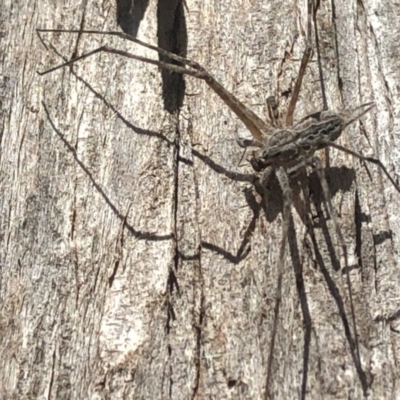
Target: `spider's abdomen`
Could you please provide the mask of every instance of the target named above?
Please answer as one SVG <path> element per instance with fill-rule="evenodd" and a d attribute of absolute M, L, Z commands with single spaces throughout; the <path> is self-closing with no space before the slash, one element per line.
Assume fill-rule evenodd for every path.
<path fill-rule="evenodd" d="M 298 133 L 297 138 L 299 146 L 316 146 L 319 148 L 325 147 L 327 142 L 333 142 L 340 136 L 345 126 L 345 120 L 340 115 L 330 111 L 322 111 L 310 115 L 306 117 L 294 126 L 293 129 Z"/>
<path fill-rule="evenodd" d="M 339 115 L 330 111 L 321 111 L 308 116 L 289 129 L 281 129 L 274 132 L 265 148 L 257 153 L 255 157 L 251 160 L 251 164 L 256 171 L 260 171 L 269 166 L 276 168 L 283 167 L 290 173 L 307 164 L 311 159 L 316 151 L 327 146 L 329 142 L 335 141 L 340 135 L 345 125 L 344 119 Z"/>

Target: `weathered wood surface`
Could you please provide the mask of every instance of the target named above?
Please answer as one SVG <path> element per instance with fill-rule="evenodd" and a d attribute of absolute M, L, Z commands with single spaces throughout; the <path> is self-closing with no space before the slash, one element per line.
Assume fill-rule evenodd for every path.
<path fill-rule="evenodd" d="M 261 399 L 265 396 L 266 365 L 271 333 L 281 228 L 281 197 L 275 185 L 265 208 L 252 183 L 251 167 L 237 165 L 242 154 L 234 139 L 241 123 L 204 83 L 188 77 L 183 82 L 149 65 L 103 54 L 80 62 L 72 71 L 67 68 L 40 78 L 36 73 L 62 61 L 50 46 L 48 52 L 35 34 L 35 28 L 79 28 L 84 14 L 84 29 L 117 30 L 114 1 L 4 1 L 0 10 L 1 210 L 0 350 L 1 354 L 0 392 L 3 399 L 212 399 Z M 359 399 L 369 394 L 371 399 L 400 399 L 398 360 L 400 347 L 399 304 L 399 195 L 374 166 L 365 167 L 357 159 L 331 150 L 327 172 L 339 221 L 348 247 L 361 363 L 358 367 L 348 295 L 340 289 L 341 274 L 334 269 L 339 251 L 331 221 L 314 218 L 314 244 L 297 211 L 293 211 L 294 223 L 286 265 L 270 398 Z M 208 1 L 186 0 L 187 9 L 177 2 L 150 1 L 147 7 L 135 2 L 127 19 L 128 8 L 119 7 L 121 24 L 138 38 L 178 50 L 205 66 L 215 77 L 263 118 L 267 116 L 265 98 L 279 93 L 282 112 L 287 104 L 284 95 L 293 85 L 305 44 L 306 2 L 271 0 Z M 394 1 L 340 1 L 322 3 L 318 17 L 329 106 L 333 109 L 373 100 L 378 107 L 342 135 L 340 142 L 357 151 L 377 154 L 398 180 L 400 172 L 399 151 L 400 12 Z M 47 34 L 42 37 L 64 57 L 90 50 L 103 43 L 139 54 L 157 56 L 136 46 L 108 37 L 80 36 L 69 34 Z M 296 117 L 322 108 L 315 54 L 305 77 Z M 314 174 L 308 180 L 315 218 L 319 204 Z"/>

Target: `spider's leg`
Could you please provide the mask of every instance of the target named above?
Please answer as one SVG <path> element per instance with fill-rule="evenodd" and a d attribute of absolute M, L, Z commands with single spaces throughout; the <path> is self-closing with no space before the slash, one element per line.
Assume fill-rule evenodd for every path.
<path fill-rule="evenodd" d="M 263 188 L 265 189 L 271 177 L 273 170 L 274 169 L 270 166 L 268 166 L 262 173 L 260 178 L 260 182 Z"/>
<path fill-rule="evenodd" d="M 265 142 L 266 138 L 272 133 L 271 127 L 267 124 L 225 88 L 209 73 L 200 64 L 177 55 L 155 46 L 150 45 L 123 33 L 117 32 L 109 32 L 87 31 L 50 30 L 38 29 L 37 32 L 59 32 L 101 34 L 105 34 L 117 36 L 131 41 L 135 43 L 155 51 L 180 63 L 181 65 L 174 64 L 136 55 L 107 46 L 103 46 L 84 54 L 69 61 L 42 72 L 38 72 L 41 76 L 72 64 L 78 61 L 98 53 L 103 52 L 114 54 L 144 62 L 181 74 L 186 74 L 205 81 L 224 102 L 225 102 L 244 124 L 257 142 Z"/>
<path fill-rule="evenodd" d="M 356 322 L 350 277 L 349 270 L 347 247 L 344 240 L 341 230 L 338 223 L 338 219 L 334 208 L 332 202 L 324 170 L 321 161 L 316 155 L 312 160 L 312 166 L 316 169 L 321 185 L 324 199 L 326 207 L 327 207 L 335 228 L 337 236 L 339 240 L 342 250 L 345 262 L 346 279 L 348 288 L 354 334 L 355 346 L 357 353 L 357 362 L 360 363 L 360 359 L 358 339 L 357 329 Z"/>
<path fill-rule="evenodd" d="M 340 145 L 333 142 L 329 142 L 327 146 L 333 147 L 337 149 L 352 155 L 362 160 L 373 163 L 379 166 L 381 169 L 391 182 L 397 191 L 400 193 L 400 188 L 398 184 L 397 184 L 389 173 L 386 168 L 380 160 L 376 158 L 364 156 L 345 147 Z"/>
<path fill-rule="evenodd" d="M 266 399 L 268 396 L 269 386 L 270 384 L 274 349 L 278 323 L 279 311 L 282 293 L 282 285 L 286 247 L 288 240 L 290 221 L 291 216 L 292 194 L 289 183 L 289 179 L 283 167 L 276 170 L 276 175 L 282 190 L 283 195 L 282 232 L 282 238 L 279 256 L 278 267 L 278 278 L 276 292 L 276 299 L 274 311 L 274 316 L 271 341 L 269 351 L 267 367 L 266 388 Z"/>
<path fill-rule="evenodd" d="M 306 48 L 303 54 L 298 75 L 292 97 L 288 109 L 286 117 L 286 126 L 291 126 L 293 123 L 293 116 L 298 99 L 305 71 L 312 54 L 312 45 L 311 41 L 312 31 L 312 22 L 314 26 L 314 31 L 317 53 L 318 66 L 323 102 L 323 110 L 327 110 L 328 108 L 323 76 L 321 57 L 319 47 L 319 40 L 316 16 L 320 5 L 320 0 L 307 0 L 307 12 L 308 16 L 307 21 L 307 33 Z"/>
<path fill-rule="evenodd" d="M 321 88 L 321 92 L 323 101 L 323 110 L 328 110 L 328 107 L 324 80 L 322 68 L 321 55 L 320 51 L 319 42 L 318 27 L 316 17 L 317 12 L 320 5 L 320 0 L 311 0 L 313 1 L 313 10 L 312 17 L 313 15 L 314 32 L 317 54 L 317 59 L 319 75 Z"/>
<path fill-rule="evenodd" d="M 193 68 L 191 69 L 183 67 L 178 65 L 160 61 L 132 54 L 128 52 L 120 50 L 107 46 L 102 46 L 89 52 L 83 54 L 73 59 L 41 72 L 37 71 L 39 75 L 44 75 L 50 73 L 54 71 L 73 64 L 78 61 L 91 56 L 98 53 L 102 52 L 114 54 L 133 59 L 140 61 L 158 66 L 178 73 L 190 75 L 201 79 L 205 79 L 204 73 L 201 69 L 197 69 Z"/>
<path fill-rule="evenodd" d="M 314 9 L 313 0 L 307 0 L 307 31 L 306 48 L 303 54 L 301 62 L 299 71 L 295 85 L 292 97 L 290 101 L 286 117 L 286 126 L 290 126 L 293 125 L 293 117 L 296 105 L 299 95 L 305 71 L 312 54 L 312 42 L 311 44 L 312 20 L 316 18 L 311 16 L 317 12 L 317 8 Z"/>
<path fill-rule="evenodd" d="M 81 34 L 91 34 L 100 35 L 115 36 L 120 38 L 126 40 L 130 41 L 148 49 L 156 51 L 162 55 L 163 55 L 181 63 L 181 64 L 188 65 L 194 69 L 201 68 L 198 63 L 195 62 L 178 55 L 179 54 L 172 53 L 165 50 L 156 46 L 151 45 L 136 38 L 130 35 L 121 32 L 111 31 L 84 30 L 77 30 L 55 29 L 35 29 L 40 37 L 39 33 L 44 32 L 68 33 Z M 64 64 L 58 66 L 58 68 L 63 68 Z M 52 71 L 46 71 L 42 74 L 47 73 Z"/>

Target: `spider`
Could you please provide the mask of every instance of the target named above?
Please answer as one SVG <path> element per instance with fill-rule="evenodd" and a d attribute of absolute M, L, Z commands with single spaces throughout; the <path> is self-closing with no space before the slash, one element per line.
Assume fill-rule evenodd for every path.
<path fill-rule="evenodd" d="M 324 108 L 320 111 L 306 116 L 293 125 L 293 117 L 305 70 L 311 56 L 311 46 L 309 42 L 304 53 L 294 91 L 289 105 L 284 127 L 278 126 L 273 99 L 268 99 L 270 122 L 265 122 L 221 85 L 215 78 L 198 63 L 143 42 L 124 33 L 72 30 L 38 29 L 38 32 L 65 32 L 83 34 L 100 34 L 117 36 L 157 52 L 178 63 L 165 62 L 139 56 L 107 46 L 103 46 L 38 74 L 42 75 L 47 74 L 100 52 L 114 54 L 155 65 L 173 72 L 204 80 L 237 116 L 243 123 L 251 134 L 250 138 L 238 138 L 239 146 L 257 148 L 250 160 L 250 164 L 259 176 L 259 181 L 262 187 L 266 187 L 271 176 L 275 173 L 283 193 L 282 232 L 278 266 L 278 278 L 275 299 L 274 318 L 267 365 L 266 390 L 269 389 L 280 305 L 282 294 L 282 283 L 291 214 L 292 192 L 290 185 L 290 178 L 300 173 L 304 168 L 311 167 L 315 169 L 320 180 L 325 203 L 334 224 L 344 256 L 348 278 L 347 252 L 342 235 L 338 226 L 337 218 L 330 198 L 328 186 L 320 159 L 316 156 L 316 152 L 325 148 L 332 147 L 365 161 L 377 164 L 399 192 L 399 187 L 379 160 L 375 158 L 365 156 L 335 143 L 347 126 L 361 117 L 375 106 L 372 102 L 337 112 L 329 111 L 324 96 Z M 318 6 L 308 0 L 309 21 L 308 28 L 308 42 L 311 37 L 311 19 L 315 19 Z"/>

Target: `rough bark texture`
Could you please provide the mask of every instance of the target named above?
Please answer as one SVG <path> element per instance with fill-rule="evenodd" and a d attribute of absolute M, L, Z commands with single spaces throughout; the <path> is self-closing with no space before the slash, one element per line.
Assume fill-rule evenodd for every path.
<path fill-rule="evenodd" d="M 152 44 L 159 43 L 203 64 L 217 79 L 262 117 L 267 118 L 265 98 L 277 94 L 284 114 L 305 47 L 306 1 L 289 0 L 186 0 L 186 7 L 178 1 L 136 1 L 117 5 L 112 1 L 3 0 L 0 21 L 1 226 L 0 313 L 1 399 L 261 399 L 265 397 L 267 361 L 271 336 L 281 230 L 282 196 L 275 180 L 265 205 L 254 187 L 251 167 L 238 165 L 242 151 L 234 140 L 241 123 L 203 82 L 159 72 L 158 68 L 104 53 L 42 77 L 35 73 L 103 43 L 153 58 L 158 55 L 115 38 L 72 34 L 43 34 L 48 51 L 34 32 L 38 28 L 118 30 L 116 14 L 123 29 Z M 301 196 L 297 196 L 286 259 L 282 301 L 269 395 L 273 399 L 359 399 L 369 394 L 371 399 L 400 399 L 398 360 L 400 348 L 399 195 L 376 167 L 331 150 L 326 171 L 339 221 L 348 248 L 357 333 L 355 340 L 343 260 L 332 225 L 321 202 L 315 173 L 306 180 L 312 203 L 313 227 L 307 234 Z M 318 16 L 322 55 L 329 105 L 334 110 L 373 100 L 377 109 L 345 131 L 339 142 L 354 150 L 378 155 L 397 179 L 400 173 L 399 9 L 393 0 L 366 1 L 323 0 Z M 307 70 L 295 119 L 322 108 L 315 54 Z"/>

